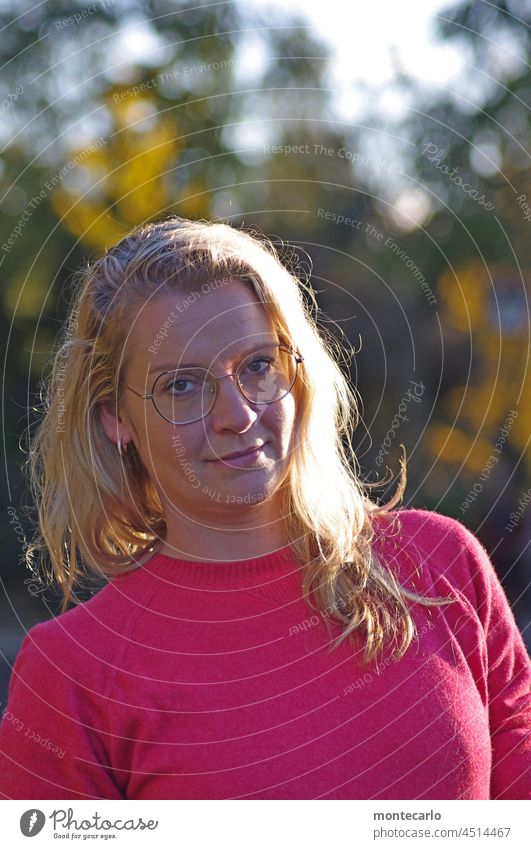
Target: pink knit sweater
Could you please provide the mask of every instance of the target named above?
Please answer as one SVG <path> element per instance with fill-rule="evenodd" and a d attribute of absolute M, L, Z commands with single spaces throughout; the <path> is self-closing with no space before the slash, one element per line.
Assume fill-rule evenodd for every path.
<path fill-rule="evenodd" d="M 400 534 L 382 536 L 374 545 L 377 552 L 404 585 L 431 596 L 450 595 L 457 600 L 446 608 L 411 605 L 418 635 L 400 662 L 390 661 L 389 655 L 365 668 L 360 661 L 362 644 L 345 641 L 331 653 L 329 643 L 341 633 L 341 626 L 331 620 L 329 632 L 322 617 L 301 598 L 301 571 L 286 548 L 272 555 L 230 563 L 181 561 L 157 554 L 140 568 L 111 580 L 92 600 L 30 630 L 16 659 L 0 733 L 0 797 L 18 799 L 531 799 L 531 664 L 508 603 L 487 554 L 475 537 L 459 522 L 425 510 L 400 510 Z"/>

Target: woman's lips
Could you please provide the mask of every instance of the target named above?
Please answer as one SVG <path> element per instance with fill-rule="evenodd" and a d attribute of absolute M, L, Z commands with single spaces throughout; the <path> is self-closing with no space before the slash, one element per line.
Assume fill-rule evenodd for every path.
<path fill-rule="evenodd" d="M 243 452 L 236 453 L 210 461 L 215 463 L 233 466 L 244 466 L 255 461 L 267 443 L 264 443 L 260 445 Z"/>

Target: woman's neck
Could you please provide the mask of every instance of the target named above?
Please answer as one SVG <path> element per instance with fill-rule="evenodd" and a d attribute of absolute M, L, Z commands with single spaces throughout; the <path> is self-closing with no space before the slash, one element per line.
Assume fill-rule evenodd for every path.
<path fill-rule="evenodd" d="M 251 529 L 247 530 L 242 528 L 236 533 L 220 529 L 209 529 L 207 534 L 204 528 L 198 528 L 193 538 L 188 538 L 185 533 L 170 534 L 155 548 L 155 552 L 179 559 L 201 561 L 237 561 L 251 559 L 272 553 L 288 545 L 287 535 L 283 529 L 270 526 L 264 529 Z"/>

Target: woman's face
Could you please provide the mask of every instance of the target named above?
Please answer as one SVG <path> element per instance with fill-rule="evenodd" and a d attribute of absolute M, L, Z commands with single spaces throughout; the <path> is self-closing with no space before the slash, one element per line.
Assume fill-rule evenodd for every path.
<path fill-rule="evenodd" d="M 217 393 L 214 406 L 203 419 L 186 424 L 172 424 L 161 417 L 150 400 L 144 400 L 125 388 L 118 420 L 108 408 L 102 415 L 107 435 L 116 442 L 119 431 L 123 444 L 133 441 L 161 498 L 167 520 L 168 513 L 177 511 L 194 518 L 233 514 L 268 502 L 268 511 L 276 504 L 275 496 L 288 471 L 295 414 L 294 391 L 270 405 L 254 405 L 242 395 L 234 379 L 228 377 L 217 382 Z M 164 295 L 149 302 L 135 313 L 131 330 L 130 353 L 124 376 L 125 383 L 141 394 L 150 393 L 157 375 L 184 365 L 195 365 L 208 368 L 216 378 L 233 372 L 246 354 L 279 340 L 271 320 L 252 291 L 241 280 L 232 279 L 205 286 L 191 295 Z M 218 459 L 256 446 L 260 449 L 249 456 L 223 460 Z"/>

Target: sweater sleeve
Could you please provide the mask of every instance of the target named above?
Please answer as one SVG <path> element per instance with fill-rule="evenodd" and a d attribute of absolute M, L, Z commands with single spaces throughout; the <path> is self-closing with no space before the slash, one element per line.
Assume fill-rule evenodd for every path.
<path fill-rule="evenodd" d="M 482 625 L 485 639 L 487 670 L 487 693 L 492 752 L 491 785 L 491 799 L 531 799 L 531 663 L 506 595 L 488 554 L 478 539 L 461 523 L 456 522 L 468 564 L 468 594 L 472 585 L 473 603 Z"/>
<path fill-rule="evenodd" d="M 70 642 L 52 620 L 36 626 L 27 633 L 16 659 L 11 676 L 8 701 L 0 726 L 0 798 L 37 800 L 46 799 L 115 799 L 123 797 L 115 781 L 107 760 L 104 731 L 106 720 L 103 702 L 94 681 L 94 689 L 87 685 L 87 665 L 83 659 L 85 653 L 79 648 L 77 658 L 64 647 Z"/>

